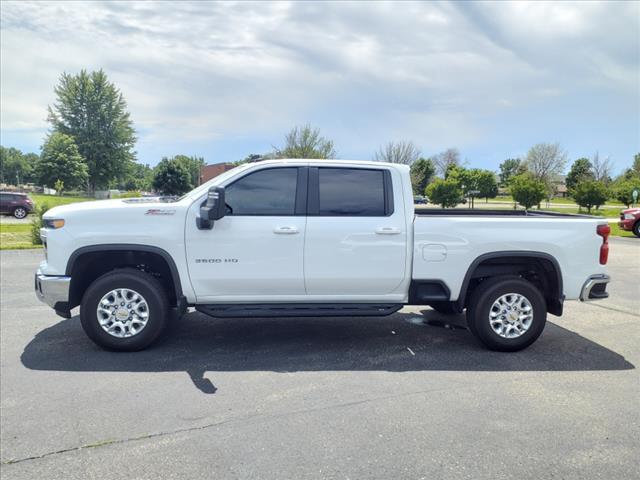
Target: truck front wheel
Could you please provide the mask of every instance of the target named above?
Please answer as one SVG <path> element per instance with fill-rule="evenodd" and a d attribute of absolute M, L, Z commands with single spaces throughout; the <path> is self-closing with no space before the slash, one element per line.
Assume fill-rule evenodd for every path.
<path fill-rule="evenodd" d="M 151 275 L 135 269 L 120 269 L 105 274 L 94 281 L 85 292 L 81 304 L 80 316 L 82 327 L 91 340 L 101 347 L 112 350 L 135 351 L 143 349 L 155 341 L 165 328 L 169 310 L 165 291 L 159 281 Z"/>
<path fill-rule="evenodd" d="M 525 348 L 533 343 L 541 334 L 545 326 L 547 312 L 545 299 L 539 290 L 531 283 L 518 277 L 486 279 L 473 291 L 467 309 L 467 321 L 471 332 L 486 346 L 490 349 L 500 351 L 517 351 Z"/>

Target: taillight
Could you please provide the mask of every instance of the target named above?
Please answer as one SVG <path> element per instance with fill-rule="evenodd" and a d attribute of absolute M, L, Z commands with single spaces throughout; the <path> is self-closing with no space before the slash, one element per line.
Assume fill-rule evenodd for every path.
<path fill-rule="evenodd" d="M 598 225 L 596 230 L 597 234 L 603 238 L 602 244 L 600 248 L 600 256 L 599 261 L 601 265 L 606 265 L 608 259 L 609 249 L 608 238 L 610 234 L 611 228 L 607 223 L 603 225 Z"/>

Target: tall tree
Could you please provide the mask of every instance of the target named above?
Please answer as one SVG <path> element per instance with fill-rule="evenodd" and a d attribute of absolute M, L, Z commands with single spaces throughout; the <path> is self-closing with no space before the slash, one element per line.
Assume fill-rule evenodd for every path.
<path fill-rule="evenodd" d="M 519 159 L 508 158 L 499 165 L 500 173 L 499 172 L 500 184 L 502 186 L 507 186 L 510 180 L 513 176 L 518 175 L 525 172 L 526 168 L 523 162 Z"/>
<path fill-rule="evenodd" d="M 525 162 L 528 171 L 532 173 L 536 179 L 544 182 L 549 189 L 554 180 L 563 173 L 567 162 L 567 155 L 561 148 L 559 143 L 552 144 L 540 143 L 532 147 L 527 154 Z"/>
<path fill-rule="evenodd" d="M 461 164 L 459 151 L 455 148 L 450 148 L 445 151 L 438 154 L 432 157 L 438 174 L 445 177 L 448 169 L 452 166 L 460 166 Z"/>
<path fill-rule="evenodd" d="M 435 167 L 431 159 L 420 158 L 411 165 L 410 170 L 412 185 L 414 195 L 424 195 L 426 186 L 430 183 L 435 174 Z"/>
<path fill-rule="evenodd" d="M 89 73 L 83 69 L 78 75 L 63 73 L 55 89 L 56 101 L 48 110 L 48 121 L 52 124 L 53 131 L 72 136 L 80 153 L 86 162 L 89 174 L 87 187 L 91 192 L 97 188 L 107 188 L 112 181 L 121 179 L 127 170 L 128 165 L 135 160 L 134 146 L 136 139 L 126 102 L 121 92 L 108 79 L 104 71 L 100 70 Z"/>
<path fill-rule="evenodd" d="M 333 142 L 320 135 L 319 129 L 313 128 L 309 125 L 299 126 L 294 127 L 285 137 L 285 144 L 282 148 L 274 150 L 276 158 L 300 158 L 325 159 L 336 158 L 336 153 Z"/>
<path fill-rule="evenodd" d="M 611 175 L 613 168 L 613 164 L 609 157 L 601 158 L 598 152 L 596 152 L 593 157 L 591 162 L 593 171 L 593 176 L 596 181 L 603 182 L 606 184 L 610 183 L 612 179 Z"/>
<path fill-rule="evenodd" d="M 192 189 L 190 174 L 188 168 L 181 162 L 174 159 L 163 158 L 156 167 L 154 171 L 153 186 L 154 190 L 165 195 L 181 195 Z"/>
<path fill-rule="evenodd" d="M 420 150 L 410 141 L 399 141 L 397 142 L 389 142 L 383 146 L 375 153 L 374 158 L 375 161 L 394 163 L 399 164 L 410 165 L 417 161 L 420 156 Z"/>
<path fill-rule="evenodd" d="M 565 182 L 567 189 L 571 191 L 581 182 L 594 179 L 593 165 L 591 163 L 588 158 L 578 158 L 572 165 L 566 177 Z"/>
<path fill-rule="evenodd" d="M 58 132 L 52 132 L 48 137 L 42 147 L 41 155 L 36 167 L 35 175 L 38 183 L 44 186 L 53 187 L 58 182 L 62 182 L 62 185 L 68 190 L 80 187 L 85 184 L 88 176 L 87 167 L 74 140 L 71 136 Z"/>

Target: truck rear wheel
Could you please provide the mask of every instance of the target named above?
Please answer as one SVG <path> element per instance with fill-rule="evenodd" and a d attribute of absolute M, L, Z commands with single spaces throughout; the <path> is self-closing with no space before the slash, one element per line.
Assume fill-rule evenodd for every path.
<path fill-rule="evenodd" d="M 82 299 L 80 315 L 82 327 L 91 340 L 101 347 L 112 350 L 135 351 L 143 349 L 155 341 L 166 327 L 169 309 L 165 292 L 159 281 L 151 275 L 135 269 L 120 269 L 108 273 L 95 280 L 87 289 Z"/>
<path fill-rule="evenodd" d="M 532 344 L 541 334 L 545 326 L 547 312 L 545 299 L 539 290 L 534 285 L 527 281 L 517 277 L 486 279 L 473 291 L 467 307 L 467 321 L 471 332 L 486 346 L 490 349 L 500 351 L 517 351 L 525 348 Z"/>

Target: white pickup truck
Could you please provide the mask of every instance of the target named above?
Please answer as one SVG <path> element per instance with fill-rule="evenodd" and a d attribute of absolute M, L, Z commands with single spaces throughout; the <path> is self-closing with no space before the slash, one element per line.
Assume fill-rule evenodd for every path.
<path fill-rule="evenodd" d="M 100 346 L 116 350 L 140 350 L 158 338 L 171 316 L 180 316 L 189 306 L 214 317 L 381 316 L 391 314 L 406 305 L 428 305 L 443 313 L 466 312 L 469 329 L 484 345 L 494 350 L 515 351 L 532 344 L 544 329 L 547 312 L 561 316 L 565 299 L 589 300 L 607 298 L 608 222 L 590 217 L 528 213 L 521 211 L 432 210 L 416 216 L 408 166 L 387 163 L 323 160 L 279 160 L 245 164 L 227 172 L 174 201 L 127 199 L 81 203 L 53 208 L 44 215 L 45 227 L 40 231 L 46 254 L 35 275 L 36 295 L 63 317 L 70 318 L 73 307 L 80 306 L 80 321 L 87 335 Z"/>

